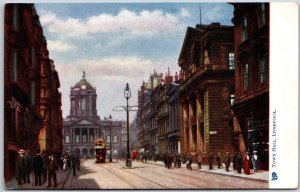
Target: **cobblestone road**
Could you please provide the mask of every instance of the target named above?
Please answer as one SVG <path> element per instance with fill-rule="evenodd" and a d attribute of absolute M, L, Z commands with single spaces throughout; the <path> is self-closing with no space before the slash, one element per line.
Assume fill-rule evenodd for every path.
<path fill-rule="evenodd" d="M 188 170 L 184 167 L 180 168 L 167 169 L 163 166 L 156 165 L 138 162 L 133 162 L 133 169 L 124 169 L 125 162 L 123 161 L 101 164 L 96 164 L 93 160 L 89 160 L 82 164 L 81 169 L 75 177 L 71 173 L 65 185 L 65 189 L 216 189 L 214 188 L 223 189 L 239 189 L 248 188 L 246 189 L 268 188 L 268 183 L 263 181 L 250 180 L 215 174 L 206 173 L 193 170 L 192 171 Z"/>

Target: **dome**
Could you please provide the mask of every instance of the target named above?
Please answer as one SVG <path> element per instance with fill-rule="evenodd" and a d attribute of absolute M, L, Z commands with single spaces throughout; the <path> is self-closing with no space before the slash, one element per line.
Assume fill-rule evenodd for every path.
<path fill-rule="evenodd" d="M 89 89 L 94 89 L 90 83 L 84 78 L 82 79 L 77 83 L 75 85 L 73 88 Z"/>

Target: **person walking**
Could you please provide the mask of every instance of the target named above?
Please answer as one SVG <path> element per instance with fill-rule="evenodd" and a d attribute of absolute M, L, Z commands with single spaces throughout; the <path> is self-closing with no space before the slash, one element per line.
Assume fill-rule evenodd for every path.
<path fill-rule="evenodd" d="M 43 181 L 41 182 L 45 183 L 47 180 L 47 179 L 49 164 L 49 158 L 48 154 L 44 149 L 41 156 L 42 158 L 43 169 L 42 172 L 42 177 Z"/>
<path fill-rule="evenodd" d="M 238 153 L 236 150 L 235 153 L 233 157 L 233 169 L 236 170 L 236 161 Z"/>
<path fill-rule="evenodd" d="M 29 150 L 27 150 L 26 149 L 25 154 L 23 158 L 24 168 L 24 185 L 25 183 L 29 184 L 30 182 L 30 175 L 32 168 L 32 160 Z"/>
<path fill-rule="evenodd" d="M 246 152 L 244 156 L 243 166 L 244 172 L 246 175 L 250 175 L 250 161 L 249 152 Z"/>
<path fill-rule="evenodd" d="M 224 158 L 224 162 L 226 169 L 226 171 L 229 171 L 230 161 L 231 163 L 231 158 L 229 154 L 229 152 L 227 152 Z"/>
<path fill-rule="evenodd" d="M 257 151 L 253 151 L 253 155 L 251 159 L 254 171 L 255 172 L 259 171 L 258 170 L 259 156 L 258 158 Z"/>
<path fill-rule="evenodd" d="M 76 163 L 77 171 L 81 170 L 80 169 L 80 158 L 78 154 L 76 157 Z"/>
<path fill-rule="evenodd" d="M 243 164 L 243 160 L 241 152 L 238 152 L 236 158 L 236 168 L 238 173 L 241 173 L 241 171 Z"/>
<path fill-rule="evenodd" d="M 23 159 L 25 151 L 22 149 L 21 148 L 18 152 L 18 155 L 16 165 L 16 179 L 18 183 L 18 185 L 22 185 L 23 184 L 24 172 Z"/>
<path fill-rule="evenodd" d="M 40 151 L 38 148 L 36 156 L 33 159 L 33 163 L 32 161 L 33 167 L 33 168 L 35 176 L 35 186 L 41 186 L 42 181 L 41 180 L 41 176 L 43 168 L 43 164 L 41 154 L 40 156 Z"/>
<path fill-rule="evenodd" d="M 72 155 L 71 161 L 73 172 L 73 176 L 76 176 L 76 172 L 77 164 L 76 158 L 73 156 Z"/>
<path fill-rule="evenodd" d="M 197 156 L 198 169 L 201 169 L 202 157 L 200 153 L 200 151 Z"/>
<path fill-rule="evenodd" d="M 66 171 L 68 167 L 67 164 L 67 157 L 65 155 L 63 158 L 63 170 L 65 170 Z"/>
<path fill-rule="evenodd" d="M 51 180 L 53 179 L 54 184 L 54 188 L 58 187 L 57 186 L 57 179 L 56 175 L 58 171 L 58 165 L 59 167 L 57 160 L 54 156 L 54 154 L 51 154 L 49 161 L 49 167 L 48 182 L 48 186 L 46 187 L 51 187 Z"/>
<path fill-rule="evenodd" d="M 192 158 L 191 154 L 189 154 L 187 155 L 187 159 L 186 163 L 187 169 L 192 170 L 192 165 L 191 167 L 192 163 Z"/>
<path fill-rule="evenodd" d="M 221 157 L 220 153 L 217 153 L 216 161 L 217 161 L 218 167 L 220 170 L 221 166 Z"/>
<path fill-rule="evenodd" d="M 208 157 L 209 170 L 212 170 L 213 168 L 213 161 L 214 159 L 213 154 L 211 151 Z"/>

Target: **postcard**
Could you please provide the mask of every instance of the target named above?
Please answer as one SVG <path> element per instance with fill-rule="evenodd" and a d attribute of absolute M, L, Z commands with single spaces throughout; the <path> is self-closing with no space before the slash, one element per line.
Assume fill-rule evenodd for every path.
<path fill-rule="evenodd" d="M 298 120 L 299 8 L 296 3 L 254 2 L 227 2 L 127 1 L 113 2 L 107 1 L 67 2 L 3 2 L 4 27 L 3 106 L 3 165 L 4 189 L 40 190 L 49 189 L 63 190 L 90 189 L 156 190 L 171 189 L 177 190 L 198 189 L 298 189 Z"/>

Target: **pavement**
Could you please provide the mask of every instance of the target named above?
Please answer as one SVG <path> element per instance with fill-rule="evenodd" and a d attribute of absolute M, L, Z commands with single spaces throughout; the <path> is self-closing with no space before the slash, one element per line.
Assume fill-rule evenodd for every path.
<path fill-rule="evenodd" d="M 250 171 L 250 175 L 247 175 L 243 173 L 243 169 L 242 168 L 242 173 L 237 173 L 237 170 L 233 170 L 232 164 L 229 168 L 229 172 L 226 171 L 225 167 L 218 169 L 219 168 L 215 165 L 214 165 L 212 170 L 209 170 L 209 169 L 208 165 L 202 165 L 200 170 L 199 168 L 198 170 L 198 164 L 193 163 L 192 165 L 192 169 L 197 171 L 210 173 L 215 174 L 225 175 L 228 176 L 241 178 L 245 179 L 254 180 L 260 181 L 269 182 L 269 171 L 261 170 L 256 171 L 258 172 L 253 172 L 255 171 L 251 169 Z M 165 166 L 163 162 L 161 161 L 155 161 L 157 162 L 151 161 L 147 161 L 147 163 L 158 165 Z M 182 168 L 186 168 L 186 164 L 182 164 L 181 167 Z M 174 168 L 173 166 L 173 169 L 177 169 L 179 168 Z"/>
<path fill-rule="evenodd" d="M 55 189 L 54 187 L 53 179 L 51 183 L 52 185 L 51 187 L 47 187 L 48 185 L 48 180 L 45 182 L 40 186 L 35 186 L 34 183 L 34 175 L 33 170 L 30 175 L 30 181 L 32 181 L 28 184 L 26 184 L 18 185 L 17 180 L 14 178 L 6 182 L 4 182 L 3 188 L 6 189 L 17 189 L 24 190 L 31 189 L 38 190 L 47 189 L 52 190 L 54 189 L 58 190 L 63 189 L 69 176 L 69 175 L 73 174 L 69 172 L 72 172 L 71 169 L 63 170 L 59 169 L 58 173 L 57 174 L 57 186 Z"/>

